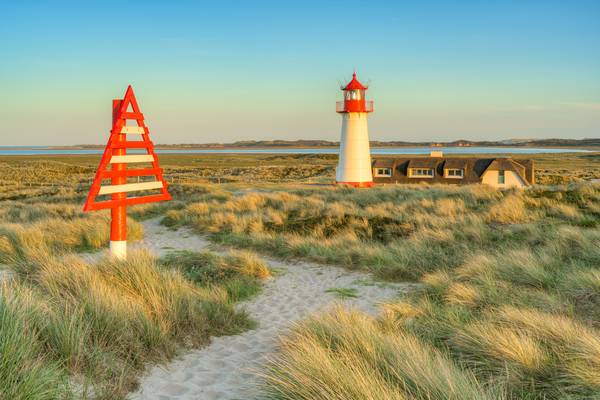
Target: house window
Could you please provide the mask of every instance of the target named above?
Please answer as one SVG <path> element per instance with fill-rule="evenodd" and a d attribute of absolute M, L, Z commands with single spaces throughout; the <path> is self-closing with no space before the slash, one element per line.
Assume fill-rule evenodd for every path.
<path fill-rule="evenodd" d="M 464 170 L 462 169 L 446 169 L 446 176 L 450 178 L 463 178 L 464 174 Z"/>
<path fill-rule="evenodd" d="M 434 175 L 434 170 L 431 168 L 412 168 L 411 171 L 411 177 L 433 177 Z"/>
<path fill-rule="evenodd" d="M 503 170 L 499 170 L 498 173 L 498 184 L 504 184 L 505 182 L 505 171 Z"/>
<path fill-rule="evenodd" d="M 378 177 L 391 177 L 392 175 L 392 169 L 390 168 L 376 168 L 375 171 L 375 176 Z"/>

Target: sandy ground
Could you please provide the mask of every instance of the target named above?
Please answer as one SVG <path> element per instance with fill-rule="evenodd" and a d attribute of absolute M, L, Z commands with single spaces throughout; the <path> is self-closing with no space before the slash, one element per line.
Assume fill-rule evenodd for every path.
<path fill-rule="evenodd" d="M 209 346 L 184 354 L 168 365 L 152 367 L 141 380 L 139 390 L 129 395 L 130 399 L 185 399 L 211 400 L 254 399 L 259 393 L 260 379 L 256 376 L 265 360 L 277 351 L 277 338 L 287 330 L 293 323 L 314 312 L 320 311 L 339 303 L 374 313 L 378 302 L 395 296 L 408 289 L 410 285 L 392 284 L 378 284 L 372 281 L 368 274 L 349 271 L 339 268 L 308 263 L 285 263 L 277 260 L 267 259 L 271 267 L 278 272 L 275 277 L 267 281 L 263 291 L 257 297 L 240 304 L 258 324 L 257 328 L 239 335 L 213 338 Z M 209 242 L 186 229 L 174 231 L 161 226 L 156 219 L 144 222 L 145 240 L 131 247 L 145 247 L 159 255 L 175 250 L 201 250 L 209 247 Z M 325 292 L 332 288 L 356 288 L 357 298 L 339 299 L 335 294 Z"/>
<path fill-rule="evenodd" d="M 207 240 L 186 228 L 175 230 L 170 229 L 160 224 L 161 217 L 157 218 L 151 219 L 142 222 L 144 227 L 144 238 L 140 241 L 134 243 L 129 246 L 133 249 L 138 248 L 144 248 L 149 250 L 158 256 L 162 256 L 169 252 L 173 251 L 184 250 L 199 251 L 207 249 L 210 244 Z"/>

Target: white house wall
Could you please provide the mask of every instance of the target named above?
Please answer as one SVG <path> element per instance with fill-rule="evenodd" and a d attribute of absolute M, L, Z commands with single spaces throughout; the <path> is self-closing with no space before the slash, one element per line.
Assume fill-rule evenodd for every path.
<path fill-rule="evenodd" d="M 491 171 L 487 171 L 483 174 L 482 179 L 482 183 L 498 188 L 522 187 L 526 186 L 522 179 L 515 172 L 506 170 L 505 173 L 505 182 L 503 185 L 498 183 L 498 171 L 495 170 Z"/>

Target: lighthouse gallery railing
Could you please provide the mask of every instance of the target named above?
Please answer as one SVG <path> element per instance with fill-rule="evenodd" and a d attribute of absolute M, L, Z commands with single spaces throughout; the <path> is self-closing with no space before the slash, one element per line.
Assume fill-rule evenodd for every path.
<path fill-rule="evenodd" d="M 336 104 L 336 112 L 347 112 L 346 105 L 345 101 L 337 101 Z M 374 102 L 372 100 L 370 101 L 365 101 L 365 111 L 368 112 L 373 112 L 373 106 Z"/>

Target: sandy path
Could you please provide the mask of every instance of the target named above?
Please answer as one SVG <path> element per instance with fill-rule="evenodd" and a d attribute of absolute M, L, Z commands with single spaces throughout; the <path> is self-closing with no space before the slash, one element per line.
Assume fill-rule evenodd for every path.
<path fill-rule="evenodd" d="M 189 228 L 181 228 L 177 230 L 170 229 L 160 224 L 161 217 L 157 218 L 151 219 L 142 222 L 144 229 L 144 238 L 140 241 L 131 244 L 129 248 L 144 248 L 149 250 L 158 256 L 162 256 L 169 252 L 174 251 L 183 250 L 200 251 L 205 249 L 210 246 L 210 242 L 194 233 Z"/>
<path fill-rule="evenodd" d="M 240 304 L 258 324 L 257 328 L 239 335 L 213 338 L 209 346 L 187 353 L 166 366 L 153 366 L 141 380 L 139 391 L 130 395 L 130 399 L 156 399 L 243 400 L 257 397 L 259 379 L 254 375 L 266 358 L 276 352 L 277 338 L 295 321 L 304 318 L 309 314 L 330 307 L 337 302 L 373 313 L 378 302 L 390 298 L 407 289 L 409 285 L 394 284 L 376 285 L 370 279 L 368 273 L 350 272 L 340 268 L 304 263 L 286 263 L 268 258 L 269 265 L 282 273 L 266 282 L 264 289 L 256 298 Z M 135 246 L 148 248 L 158 254 L 180 249 L 201 250 L 209 246 L 207 241 L 185 229 L 174 231 L 160 226 L 157 219 L 144 222 L 146 235 L 144 241 Z M 333 288 L 356 288 L 357 297 L 341 300 L 327 290 Z"/>

